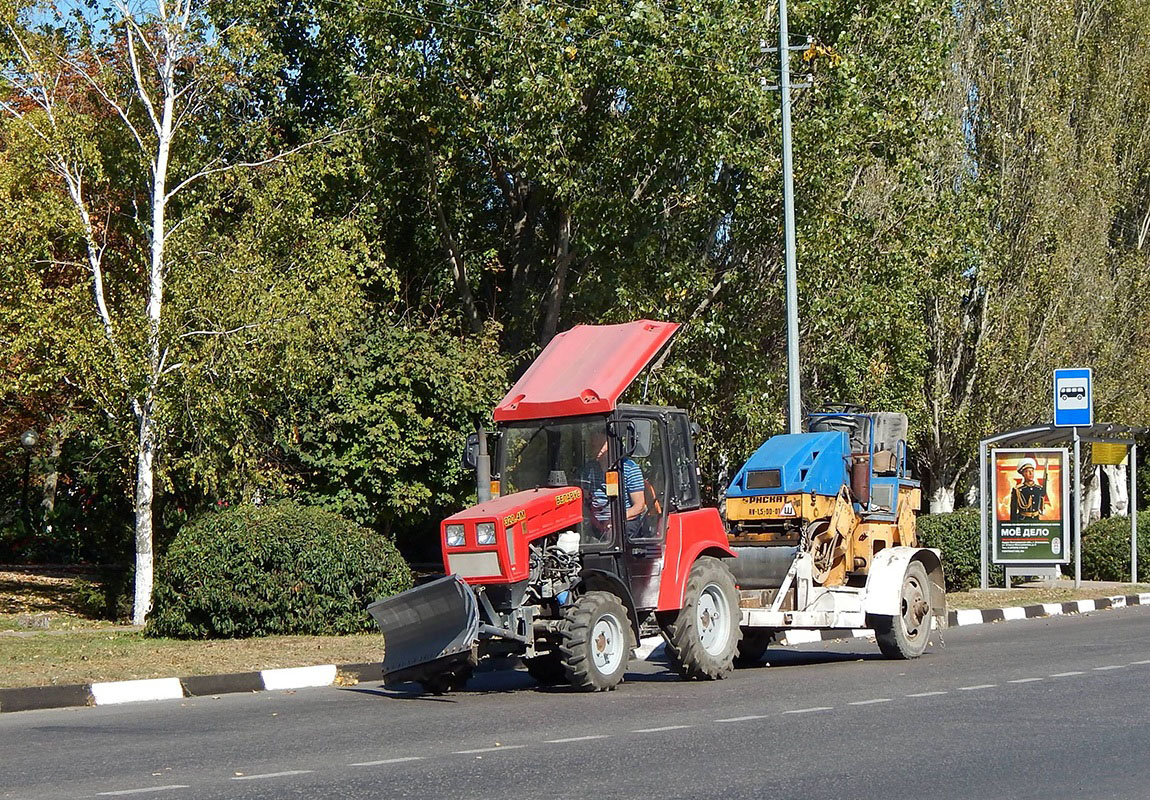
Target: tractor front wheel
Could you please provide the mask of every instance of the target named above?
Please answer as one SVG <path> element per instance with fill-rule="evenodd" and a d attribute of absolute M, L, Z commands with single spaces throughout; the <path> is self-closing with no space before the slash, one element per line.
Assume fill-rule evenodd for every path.
<path fill-rule="evenodd" d="M 667 641 L 667 650 L 673 664 L 682 677 L 689 679 L 708 680 L 722 679 L 731 672 L 741 636 L 738 593 L 733 576 L 726 564 L 715 558 L 705 556 L 699 558 L 691 568 L 684 592 L 684 606 L 676 613 L 664 615 L 661 621 Z"/>
<path fill-rule="evenodd" d="M 559 650 L 566 679 L 576 689 L 589 692 L 610 690 L 623 680 L 632 647 L 631 627 L 627 611 L 618 597 L 606 591 L 591 591 L 582 595 L 572 604 L 564 608 L 559 628 L 560 638 Z"/>

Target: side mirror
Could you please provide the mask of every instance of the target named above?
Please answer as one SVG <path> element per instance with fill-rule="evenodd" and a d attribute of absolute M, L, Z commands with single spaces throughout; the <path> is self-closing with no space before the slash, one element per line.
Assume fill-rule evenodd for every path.
<path fill-rule="evenodd" d="M 607 431 L 609 436 L 620 441 L 621 458 L 629 458 L 634 454 L 638 446 L 638 437 L 635 422 L 631 420 L 610 420 L 607 424 Z"/>
<path fill-rule="evenodd" d="M 464 468 L 471 471 L 476 470 L 478 466 L 479 444 L 479 434 L 476 432 L 472 432 L 466 438 L 461 457 L 461 462 Z"/>

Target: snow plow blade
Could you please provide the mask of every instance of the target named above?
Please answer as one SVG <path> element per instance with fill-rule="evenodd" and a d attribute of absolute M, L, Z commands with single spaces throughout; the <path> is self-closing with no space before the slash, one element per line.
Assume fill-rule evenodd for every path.
<path fill-rule="evenodd" d="M 384 637 L 384 658 L 382 668 L 386 682 L 393 682 L 404 679 L 405 674 L 416 677 L 436 662 L 443 664 L 471 656 L 473 648 L 478 639 L 479 615 L 475 594 L 465 582 L 453 575 L 430 582 L 394 596 L 373 603 L 366 608 L 379 625 Z"/>

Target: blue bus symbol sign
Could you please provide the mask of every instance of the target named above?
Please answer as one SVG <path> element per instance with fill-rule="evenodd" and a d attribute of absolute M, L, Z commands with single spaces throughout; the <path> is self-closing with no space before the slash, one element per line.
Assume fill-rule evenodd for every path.
<path fill-rule="evenodd" d="M 1054 371 L 1054 425 L 1059 426 L 1088 426 L 1092 424 L 1092 371 L 1088 367 L 1078 369 L 1060 369 Z"/>

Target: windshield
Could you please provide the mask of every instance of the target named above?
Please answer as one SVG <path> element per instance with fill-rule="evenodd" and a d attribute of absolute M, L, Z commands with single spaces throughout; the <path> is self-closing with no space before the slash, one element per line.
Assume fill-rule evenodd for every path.
<path fill-rule="evenodd" d="M 610 508 L 606 507 L 605 490 L 594 491 L 602 484 L 602 467 L 596 468 L 596 457 L 605 440 L 606 420 L 600 417 L 575 420 L 522 423 L 508 426 L 503 431 L 501 442 L 502 466 L 500 475 L 502 493 L 507 494 L 540 487 L 577 486 L 584 490 L 584 522 L 580 531 L 582 542 L 606 542 L 610 537 Z"/>

